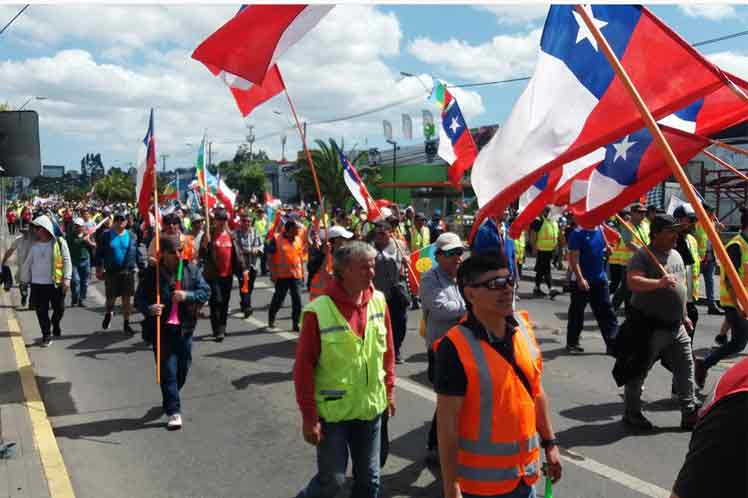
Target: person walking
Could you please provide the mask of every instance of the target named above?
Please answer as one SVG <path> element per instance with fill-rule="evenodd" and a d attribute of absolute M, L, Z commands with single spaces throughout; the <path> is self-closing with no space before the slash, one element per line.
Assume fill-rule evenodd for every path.
<path fill-rule="evenodd" d="M 696 305 L 699 298 L 700 270 L 700 261 L 698 250 L 698 242 L 694 234 L 694 228 L 697 218 L 695 213 L 690 204 L 685 204 L 680 206 L 674 210 L 673 217 L 678 225 L 682 225 L 676 244 L 676 248 L 684 262 L 686 268 L 687 278 L 687 303 L 686 301 L 687 314 L 693 326 L 689 332 L 692 342 L 699 319 L 699 314 Z"/>
<path fill-rule="evenodd" d="M 428 366 L 427 375 L 429 380 L 433 385 L 436 365 L 434 343 L 446 334 L 448 330 L 459 323 L 466 313 L 466 305 L 457 285 L 457 274 L 464 252 L 463 242 L 456 233 L 446 232 L 439 236 L 436 240 L 435 254 L 437 265 L 421 276 L 419 293 L 422 303 L 422 311 L 425 324 L 425 337 L 427 352 Z M 427 459 L 431 462 L 438 462 L 437 419 L 437 415 L 435 410 L 429 432 L 427 443 Z"/>
<path fill-rule="evenodd" d="M 333 264 L 335 277 L 323 294 L 305 306 L 293 374 L 297 402 L 301 411 L 304 440 L 316 447 L 318 472 L 296 498 L 335 498 L 344 484 L 349 454 L 352 461 L 354 480 L 351 496 L 358 498 L 377 498 L 381 496 L 380 471 L 381 424 L 385 410 L 390 417 L 395 415 L 394 386 L 395 382 L 393 334 L 385 297 L 372 286 L 376 252 L 369 244 L 354 240 L 335 251 Z"/>
<path fill-rule="evenodd" d="M 9 258 L 16 252 L 16 265 L 17 269 L 16 276 L 21 297 L 21 307 L 23 308 L 27 306 L 29 290 L 29 286 L 28 282 L 23 282 L 21 278 L 21 270 L 24 263 L 35 240 L 35 235 L 29 223 L 22 220 L 19 226 L 20 235 L 16 237 L 10 247 L 4 254 L 2 262 L 2 266 L 6 265 Z"/>
<path fill-rule="evenodd" d="M 137 249 L 137 238 L 132 232 L 126 229 L 127 221 L 125 213 L 117 211 L 113 218 L 112 228 L 103 233 L 96 245 L 95 265 L 97 278 L 105 282 L 106 301 L 104 318 L 101 326 L 103 330 L 108 330 L 111 322 L 114 306 L 117 298 L 121 298 L 123 321 L 123 331 L 127 334 L 134 335 L 134 330 L 130 327 L 131 300 L 135 290 L 135 272 L 138 267 L 137 262 L 139 256 Z"/>
<path fill-rule="evenodd" d="M 72 266 L 71 306 L 87 307 L 85 303 L 89 281 L 91 265 L 91 252 L 96 250 L 96 245 L 91 238 L 91 234 L 86 231 L 85 221 L 80 217 L 74 219 L 72 229 L 66 238 L 70 251 Z"/>
<path fill-rule="evenodd" d="M 631 255 L 637 252 L 641 246 L 640 241 L 645 245 L 649 245 L 650 241 L 650 237 L 651 221 L 645 216 L 648 212 L 641 203 L 635 203 L 630 206 L 631 220 L 628 226 L 633 228 L 636 234 L 636 238 L 632 232 L 625 228 L 620 233 L 622 241 Z M 615 311 L 623 304 L 627 310 L 631 299 L 631 291 L 628 286 L 628 279 L 625 272 L 620 285 L 613 295 L 612 302 Z M 629 261 L 631 256 L 628 256 Z"/>
<path fill-rule="evenodd" d="M 625 285 L 626 268 L 630 259 L 634 252 L 629 247 L 626 242 L 623 234 L 629 230 L 616 218 L 612 223 L 614 229 L 618 232 L 620 236 L 617 243 L 612 249 L 611 253 L 608 259 L 610 277 L 609 290 L 609 294 L 613 296 L 621 285 Z M 630 212 L 627 208 L 618 213 L 621 219 L 630 223 Z"/>
<path fill-rule="evenodd" d="M 256 231 L 263 241 L 265 241 L 269 230 L 269 222 L 265 210 L 258 206 L 255 210 L 255 216 L 253 224 Z M 265 277 L 268 273 L 267 254 L 264 250 L 260 257 L 260 267 L 261 275 Z"/>
<path fill-rule="evenodd" d="M 672 216 L 658 214 L 650 226 L 651 241 L 649 248 L 660 264 L 655 264 L 646 250 L 641 248 L 632 256 L 627 269 L 627 285 L 632 290 L 631 309 L 627 319 L 637 316 L 637 321 L 647 324 L 650 333 L 637 330 L 646 344 L 646 361 L 643 371 L 628 379 L 625 385 L 623 422 L 635 430 L 652 431 L 655 427 L 643 414 L 641 401 L 642 387 L 652 365 L 660 358 L 664 358 L 672 369 L 674 376 L 674 386 L 681 405 L 681 428 L 692 429 L 697 419 L 694 377 L 694 365 L 691 340 L 687 331 L 693 327 L 686 311 L 687 291 L 687 276 L 683 260 L 675 248 L 679 228 Z M 661 267 L 667 272 L 662 275 Z"/>
<path fill-rule="evenodd" d="M 715 299 L 714 290 L 714 278 L 716 263 L 713 247 L 707 235 L 703 225 L 700 221 L 695 224 L 694 235 L 697 239 L 700 262 L 700 269 L 704 279 L 704 285 L 709 315 L 724 315 L 724 311 L 719 307 Z M 716 230 L 724 230 L 724 226 L 714 217 L 714 209 L 711 205 L 705 204 L 703 206 L 709 217 L 714 219 Z"/>
<path fill-rule="evenodd" d="M 731 330 L 730 339 L 709 353 L 705 358 L 696 360 L 696 384 L 703 389 L 708 374 L 708 370 L 725 358 L 743 351 L 748 343 L 748 319 L 746 319 L 746 311 L 738 308 L 734 289 L 726 276 L 726 271 L 720 271 L 720 306 L 725 310 L 725 318 Z M 748 265 L 748 209 L 742 209 L 741 214 L 741 231 L 727 243 L 726 249 L 732 263 L 737 270 L 742 282 L 746 282 L 746 273 Z"/>
<path fill-rule="evenodd" d="M 144 315 L 148 329 L 156 330 L 156 319 L 161 321 L 160 376 L 160 385 L 162 396 L 162 407 L 167 418 L 167 430 L 177 430 L 182 428 L 180 391 L 185 385 L 192 359 L 192 340 L 197 321 L 197 306 L 208 301 L 210 289 L 204 279 L 200 270 L 194 262 L 183 261 L 180 290 L 175 290 L 179 261 L 182 256 L 179 238 L 173 235 L 160 238 L 160 264 L 149 266 L 145 271 L 137 290 L 135 297 L 136 308 Z M 168 319 L 174 306 L 177 306 L 178 325 L 169 324 Z M 162 304 L 156 304 L 156 288 L 160 290 L 160 300 Z M 155 278 L 157 267 L 159 271 L 159 279 Z M 154 340 L 154 358 L 157 353 Z"/>
<path fill-rule="evenodd" d="M 56 237 L 52 223 L 48 216 L 43 215 L 34 219 L 32 224 L 36 232 L 36 238 L 27 255 L 21 269 L 21 281 L 31 285 L 31 294 L 42 336 L 41 347 L 49 347 L 52 343 L 52 338 L 61 336 L 60 322 L 64 314 L 64 304 L 65 294 L 69 289 L 72 276 L 72 267 L 68 245 L 63 237 Z M 49 311 L 50 305 L 52 309 L 52 315 L 50 320 Z"/>
<path fill-rule="evenodd" d="M 618 332 L 618 322 L 610 300 L 609 286 L 605 269 L 605 259 L 606 244 L 601 227 L 587 229 L 577 226 L 568 236 L 571 296 L 568 312 L 566 347 L 567 353 L 581 353 L 585 350 L 578 344 L 584 323 L 584 311 L 589 302 L 606 346 L 606 353 L 613 355 L 615 338 Z"/>
<path fill-rule="evenodd" d="M 249 214 L 241 213 L 239 220 L 239 226 L 235 232 L 235 236 L 241 249 L 241 257 L 243 260 L 243 268 L 248 271 L 248 284 L 246 292 L 243 285 L 244 274 L 236 274 L 239 280 L 240 292 L 240 299 L 241 311 L 246 319 L 253 313 L 251 298 L 254 287 L 257 274 L 257 270 L 256 266 L 264 249 L 264 243 L 262 238 L 252 224 Z"/>
<path fill-rule="evenodd" d="M 532 486 L 540 477 L 540 451 L 544 450 L 550 478 L 557 483 L 562 474 L 559 451 L 552 424 L 548 399 L 542 386 L 542 357 L 527 315 L 523 313 L 514 314 L 512 309 L 514 285 L 504 252 L 474 255 L 461 263 L 457 276 L 458 287 L 466 303 L 467 317 L 462 323 L 451 328 L 436 346 L 437 427 L 444 498 L 502 497 L 531 498 L 535 496 Z"/>
<path fill-rule="evenodd" d="M 408 257 L 405 247 L 392 237 L 391 225 L 385 221 L 379 221 L 375 226 L 373 246 L 376 250 L 374 285 L 376 289 L 383 293 L 386 299 L 392 322 L 396 359 L 396 363 L 400 364 L 404 361 L 401 355 L 401 348 L 407 329 L 407 313 L 409 304 L 409 292 L 403 278 L 405 262 Z"/>
<path fill-rule="evenodd" d="M 543 211 L 542 215 L 531 224 L 531 229 L 536 238 L 534 244 L 536 253 L 535 274 L 535 286 L 533 290 L 533 296 L 538 297 L 543 297 L 547 294 L 541 290 L 540 285 L 545 282 L 552 298 L 558 293 L 552 287 L 551 264 L 554 252 L 559 244 L 559 227 L 555 220 L 550 219 L 550 208 L 546 207 Z"/>
<path fill-rule="evenodd" d="M 299 236 L 300 227 L 298 222 L 292 219 L 285 222 L 283 233 L 275 235 L 267 249 L 271 257 L 270 269 L 271 279 L 276 286 L 271 301 L 268 313 L 268 327 L 274 328 L 277 313 L 280 309 L 288 293 L 290 292 L 292 304 L 292 330 L 299 332 L 299 320 L 301 313 L 301 303 L 300 290 L 303 280 L 303 244 Z"/>
<path fill-rule="evenodd" d="M 212 334 L 216 342 L 222 342 L 225 337 L 228 314 L 234 275 L 249 275 L 241 256 L 241 246 L 235 235 L 230 232 L 227 225 L 228 219 L 228 214 L 225 209 L 219 208 L 214 211 L 210 237 L 203 236 L 201 242 L 200 257 L 203 262 L 203 271 L 204 277 L 210 287 L 210 299 L 209 299 Z"/>

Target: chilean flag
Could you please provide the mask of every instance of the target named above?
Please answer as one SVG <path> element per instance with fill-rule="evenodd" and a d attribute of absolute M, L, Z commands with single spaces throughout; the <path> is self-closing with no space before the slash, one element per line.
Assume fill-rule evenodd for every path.
<path fill-rule="evenodd" d="M 441 115 L 441 126 L 439 130 L 439 138 L 438 155 L 450 165 L 448 172 L 448 179 L 457 190 L 462 189 L 462 178 L 464 174 L 473 164 L 478 153 L 477 148 L 456 100 L 444 87 L 444 108 Z"/>
<path fill-rule="evenodd" d="M 236 15 L 201 43 L 193 52 L 192 57 L 210 68 L 219 68 L 229 74 L 255 84 L 262 85 L 271 66 L 288 48 L 298 41 L 310 30 L 332 9 L 335 5 L 251 5 L 242 8 Z"/>
<path fill-rule="evenodd" d="M 277 64 L 274 64 L 265 76 L 261 84 L 254 84 L 243 78 L 233 75 L 214 66 L 207 65 L 208 69 L 215 75 L 221 78 L 229 88 L 233 96 L 241 114 L 245 118 L 258 106 L 285 90 L 285 85 Z"/>
<path fill-rule="evenodd" d="M 534 75 L 513 109 L 506 123 L 480 152 L 473 167 L 471 179 L 481 210 L 473 226 L 479 226 L 484 217 L 503 211 L 506 205 L 526 190 L 544 174 L 593 152 L 597 149 L 643 127 L 644 123 L 638 110 L 579 14 L 569 5 L 552 5 L 549 11 L 541 40 L 539 57 Z M 681 109 L 725 84 L 726 79 L 719 69 L 704 58 L 644 7 L 627 5 L 594 5 L 585 7 L 621 62 L 653 115 L 659 119 Z"/>
<path fill-rule="evenodd" d="M 149 209 L 151 204 L 154 191 L 155 172 L 156 164 L 156 157 L 154 131 L 154 112 L 151 108 L 148 129 L 146 135 L 143 140 L 139 153 L 137 172 L 136 195 L 139 213 L 142 219 L 149 220 Z"/>
<path fill-rule="evenodd" d="M 343 168 L 343 173 L 344 181 L 349 190 L 356 201 L 367 213 L 369 220 L 376 220 L 382 216 L 378 203 L 373 200 L 366 187 L 355 168 L 350 162 L 340 149 L 338 149 L 340 161 Z"/>

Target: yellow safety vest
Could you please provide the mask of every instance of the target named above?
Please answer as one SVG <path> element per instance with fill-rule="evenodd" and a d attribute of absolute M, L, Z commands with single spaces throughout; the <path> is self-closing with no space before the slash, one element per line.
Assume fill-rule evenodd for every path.
<path fill-rule="evenodd" d="M 410 251 L 416 251 L 425 247 L 429 245 L 430 241 L 430 232 L 427 226 L 423 225 L 420 230 L 414 226 L 410 230 Z"/>
<path fill-rule="evenodd" d="M 696 302 L 699 299 L 700 267 L 701 260 L 699 259 L 698 244 L 696 237 L 690 234 L 686 234 L 686 242 L 691 255 L 694 260 L 694 264 L 692 266 L 692 276 L 691 274 L 693 285 L 693 298 Z"/>
<path fill-rule="evenodd" d="M 53 281 L 56 286 L 59 286 L 62 282 L 63 278 L 64 264 L 63 258 L 61 252 L 60 242 L 55 238 L 53 245 L 52 263 L 53 273 Z"/>
<path fill-rule="evenodd" d="M 525 234 L 524 230 L 520 235 L 518 239 L 515 240 L 515 247 L 516 263 L 521 264 L 524 260 L 526 243 Z"/>
<path fill-rule="evenodd" d="M 254 227 L 258 234 L 259 235 L 264 238 L 267 234 L 268 228 L 268 220 L 265 218 L 257 218 L 254 222 Z"/>
<path fill-rule="evenodd" d="M 537 236 L 537 249 L 541 251 L 551 251 L 555 249 L 558 243 L 559 228 L 557 222 L 547 219 L 545 219 Z"/>
<path fill-rule="evenodd" d="M 697 241 L 698 245 L 698 251 L 699 259 L 703 260 L 706 256 L 708 241 L 708 237 L 705 230 L 700 222 L 695 225 L 695 237 Z"/>
<path fill-rule="evenodd" d="M 319 416 L 327 422 L 338 422 L 348 420 L 372 420 L 387 408 L 387 397 L 385 384 L 384 355 L 387 349 L 387 328 L 385 320 L 386 300 L 381 292 L 375 291 L 367 306 L 367 319 L 364 337 L 360 337 L 352 330 L 348 321 L 343 317 L 332 299 L 325 294 L 305 305 L 304 313 L 314 313 L 318 320 L 321 347 L 319 359 L 314 372 L 315 399 Z"/>
<path fill-rule="evenodd" d="M 748 286 L 748 281 L 746 277 L 748 276 L 748 245 L 740 233 L 731 239 L 726 246 L 726 249 L 732 245 L 737 244 L 740 246 L 741 254 L 741 263 L 739 268 L 737 268 L 738 273 L 745 287 Z M 728 291 L 727 284 L 727 271 L 723 269 L 720 273 L 720 305 L 724 307 L 725 306 L 736 307 L 732 297 Z"/>

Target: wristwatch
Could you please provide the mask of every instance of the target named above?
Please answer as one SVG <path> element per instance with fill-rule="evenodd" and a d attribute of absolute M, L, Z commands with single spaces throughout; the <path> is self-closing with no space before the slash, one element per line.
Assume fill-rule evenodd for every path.
<path fill-rule="evenodd" d="M 545 449 L 548 449 L 554 446 L 558 446 L 558 442 L 557 439 L 553 438 L 554 439 L 545 439 L 541 440 L 541 447 Z"/>

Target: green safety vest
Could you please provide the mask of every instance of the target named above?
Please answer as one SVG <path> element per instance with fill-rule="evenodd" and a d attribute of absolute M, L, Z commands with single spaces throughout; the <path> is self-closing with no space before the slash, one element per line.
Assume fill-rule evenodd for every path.
<path fill-rule="evenodd" d="M 56 286 L 60 286 L 62 282 L 63 278 L 64 264 L 63 258 L 61 252 L 60 241 L 56 239 L 53 239 L 52 267 L 53 271 L 52 273 L 53 277 L 53 281 Z"/>
<path fill-rule="evenodd" d="M 537 249 L 541 251 L 552 251 L 557 247 L 559 228 L 557 222 L 547 219 L 545 219 L 537 235 Z"/>
<path fill-rule="evenodd" d="M 414 226 L 411 229 L 410 233 L 411 235 L 410 247 L 411 251 L 416 251 L 425 247 L 429 245 L 430 241 L 430 233 L 429 228 L 425 225 L 422 226 L 420 230 Z"/>
<path fill-rule="evenodd" d="M 698 249 L 699 259 L 702 260 L 706 257 L 708 238 L 705 230 L 700 222 L 695 225 L 695 237 L 697 241 L 698 245 Z"/>
<path fill-rule="evenodd" d="M 740 233 L 739 233 L 730 240 L 726 246 L 726 249 L 732 245 L 737 244 L 740 246 L 741 254 L 741 262 L 740 266 L 737 270 L 741 280 L 745 287 L 748 283 L 746 280 L 748 263 L 748 245 Z M 727 271 L 723 268 L 720 272 L 720 305 L 724 307 L 725 306 L 736 307 L 732 297 L 728 291 L 727 284 Z"/>
<path fill-rule="evenodd" d="M 267 228 L 268 223 L 266 218 L 257 218 L 254 222 L 254 227 L 257 232 L 261 237 L 265 237 L 267 234 L 268 226 Z"/>
<path fill-rule="evenodd" d="M 348 420 L 372 420 L 387 408 L 387 397 L 385 385 L 384 355 L 387 348 L 387 329 L 385 320 L 386 300 L 381 292 L 375 291 L 367 307 L 367 319 L 364 339 L 357 336 L 346 319 L 342 316 L 332 299 L 326 295 L 319 296 L 305 306 L 304 313 L 315 313 L 319 325 L 321 349 L 314 375 L 315 399 L 319 416 L 327 422 L 338 422 Z"/>
<path fill-rule="evenodd" d="M 699 291 L 700 263 L 698 243 L 696 237 L 690 234 L 686 234 L 686 242 L 691 255 L 694 261 L 692 268 L 692 274 L 691 276 L 693 284 L 693 297 L 696 302 L 699 298 Z"/>

